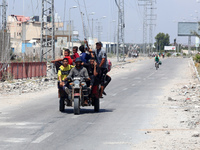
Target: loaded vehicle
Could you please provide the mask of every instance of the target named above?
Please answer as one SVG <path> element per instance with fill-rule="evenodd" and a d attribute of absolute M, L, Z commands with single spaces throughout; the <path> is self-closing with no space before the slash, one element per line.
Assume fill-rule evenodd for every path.
<path fill-rule="evenodd" d="M 73 110 L 75 115 L 79 115 L 80 113 L 80 108 L 81 106 L 84 107 L 86 106 L 84 102 L 87 101 L 88 103 L 87 107 L 88 106 L 94 106 L 94 110 L 95 112 L 99 112 L 99 106 L 100 108 L 99 99 L 99 85 L 94 85 L 91 90 L 88 90 L 88 88 L 84 78 L 76 77 L 72 79 L 70 79 L 71 81 L 69 84 L 69 92 L 67 92 L 61 89 L 59 90 L 60 94 L 59 110 L 62 112 L 64 112 L 65 108 L 65 106 L 73 107 L 75 109 Z"/>

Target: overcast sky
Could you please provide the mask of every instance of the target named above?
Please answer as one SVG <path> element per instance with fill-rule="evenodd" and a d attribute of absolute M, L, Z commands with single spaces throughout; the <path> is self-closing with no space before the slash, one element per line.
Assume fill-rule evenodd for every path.
<path fill-rule="evenodd" d="M 182 43 L 187 43 L 187 37 L 177 37 L 177 23 L 180 21 L 197 21 L 197 16 L 200 20 L 200 3 L 197 3 L 197 0 L 157 0 L 155 12 L 157 16 L 156 25 L 154 29 L 154 36 L 160 32 L 168 33 L 170 36 L 170 42 L 173 42 L 173 38 L 177 38 L 177 42 Z M 115 4 L 114 0 L 85 0 L 86 5 L 88 14 L 95 12 L 93 16 L 89 14 L 90 22 L 90 31 L 92 27 L 91 18 L 98 19 L 105 15 L 106 17 L 105 19 L 101 19 L 103 30 L 101 37 L 102 41 L 114 41 L 114 31 L 117 26 L 117 8 Z M 125 0 L 125 22 L 126 26 L 125 33 L 125 41 L 133 43 L 142 43 L 143 13 L 143 7 L 138 6 L 138 0 Z M 40 15 L 41 4 L 41 0 L 24 0 L 24 6 L 23 4 L 23 0 L 8 0 L 8 15 L 12 14 L 29 16 Z M 73 6 L 78 6 L 77 0 L 59 0 L 55 0 L 55 11 L 61 18 L 63 20 L 67 21 L 69 18 L 69 8 Z M 74 21 L 74 25 L 75 29 L 79 31 L 80 37 L 82 39 L 84 38 L 83 33 L 82 21 L 80 14 L 79 7 L 75 9 L 71 9 L 71 17 Z M 84 0 L 79 0 L 80 6 L 82 12 L 86 13 L 86 10 L 84 6 Z M 94 21 L 94 35 L 97 36 L 97 32 L 96 28 L 97 24 L 97 21 Z M 89 25 L 86 16 L 85 21 L 86 25 Z M 192 41 L 194 44 L 194 37 Z M 66 1 L 66 6 L 64 5 Z M 114 19 L 116 22 L 113 22 Z"/>

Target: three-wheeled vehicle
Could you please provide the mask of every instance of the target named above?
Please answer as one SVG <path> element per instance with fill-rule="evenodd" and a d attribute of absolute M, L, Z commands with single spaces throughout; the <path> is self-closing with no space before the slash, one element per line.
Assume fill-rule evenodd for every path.
<path fill-rule="evenodd" d="M 62 112 L 64 112 L 65 108 L 65 106 L 73 107 L 74 109 L 74 113 L 75 115 L 79 115 L 80 113 L 80 106 L 85 107 L 85 103 L 83 102 L 87 101 L 88 103 L 87 107 L 88 106 L 94 106 L 94 110 L 95 112 L 99 112 L 100 103 L 99 102 L 99 85 L 94 85 L 91 90 L 89 90 L 86 83 L 84 78 L 81 78 L 77 77 L 72 79 L 68 86 L 69 92 L 65 93 L 67 92 L 62 89 L 59 89 L 60 98 L 59 105 L 59 110 Z"/>

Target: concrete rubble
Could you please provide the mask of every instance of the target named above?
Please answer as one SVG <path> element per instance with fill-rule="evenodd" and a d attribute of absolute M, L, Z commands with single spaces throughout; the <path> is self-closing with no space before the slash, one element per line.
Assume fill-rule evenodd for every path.
<path fill-rule="evenodd" d="M 9 95 L 16 94 L 21 95 L 23 93 L 28 93 L 40 91 L 46 89 L 48 89 L 50 87 L 56 86 L 57 81 L 58 80 L 53 78 L 49 78 L 45 77 L 47 78 L 43 78 L 27 79 L 21 79 L 10 81 L 0 82 L 0 94 L 5 95 Z"/>

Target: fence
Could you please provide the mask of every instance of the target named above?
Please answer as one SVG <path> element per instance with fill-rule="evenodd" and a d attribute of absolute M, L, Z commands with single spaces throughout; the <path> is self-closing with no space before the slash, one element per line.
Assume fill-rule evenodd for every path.
<path fill-rule="evenodd" d="M 13 79 L 20 79 L 27 78 L 38 77 L 42 77 L 47 75 L 47 67 L 46 62 L 19 62 L 21 63 L 17 62 L 19 63 L 7 63 L 9 64 L 0 63 L 0 80 L 3 80 L 9 77 L 11 77 Z"/>

